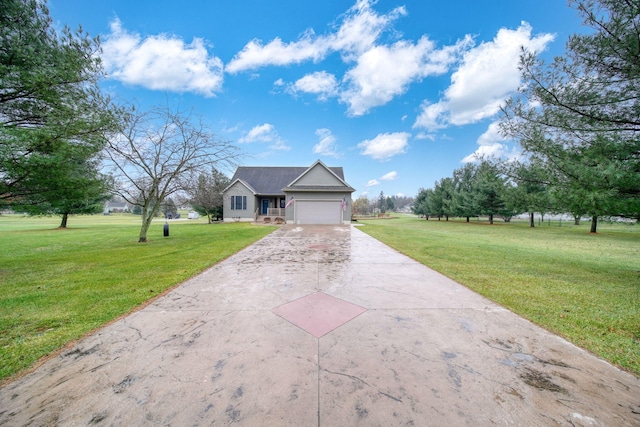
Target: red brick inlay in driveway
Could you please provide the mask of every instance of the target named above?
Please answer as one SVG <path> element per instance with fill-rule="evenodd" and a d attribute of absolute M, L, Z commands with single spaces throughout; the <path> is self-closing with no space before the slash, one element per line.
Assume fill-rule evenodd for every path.
<path fill-rule="evenodd" d="M 273 309 L 272 312 L 276 314 L 307 332 L 319 338 L 344 324 L 366 311 L 367 309 L 320 292 L 301 298 Z"/>

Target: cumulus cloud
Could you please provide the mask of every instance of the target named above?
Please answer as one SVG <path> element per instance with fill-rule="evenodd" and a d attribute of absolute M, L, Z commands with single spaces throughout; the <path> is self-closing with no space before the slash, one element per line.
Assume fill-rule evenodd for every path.
<path fill-rule="evenodd" d="M 361 149 L 361 154 L 382 161 L 386 161 L 392 158 L 393 156 L 405 153 L 408 146 L 408 141 L 410 134 L 406 132 L 398 132 L 394 133 L 386 133 L 377 135 L 376 137 L 370 140 L 364 140 L 356 146 Z"/>
<path fill-rule="evenodd" d="M 375 179 L 369 180 L 366 186 L 367 188 L 370 187 L 379 185 L 381 182 L 379 181 L 392 181 L 396 179 L 398 174 L 395 170 L 384 175 L 378 179 Z"/>
<path fill-rule="evenodd" d="M 210 97 L 221 89 L 223 81 L 223 63 L 219 58 L 209 55 L 204 40 L 195 37 L 189 45 L 178 37 L 165 34 L 143 37 L 139 34 L 126 31 L 119 20 L 115 19 L 110 23 L 111 31 L 103 40 L 101 57 L 108 77 L 130 85 L 136 85 L 155 90 L 163 90 L 177 92 L 192 92 Z"/>
<path fill-rule="evenodd" d="M 268 123 L 266 123 L 254 127 L 237 141 L 241 144 L 244 143 L 269 143 L 269 149 L 279 151 L 287 151 L 291 149 L 281 138 L 273 125 Z"/>
<path fill-rule="evenodd" d="M 329 129 L 324 128 L 318 129 L 315 132 L 319 139 L 319 141 L 313 148 L 313 154 L 319 154 L 325 156 L 335 157 L 339 157 L 339 154 L 337 150 L 337 146 L 336 139 Z"/>
<path fill-rule="evenodd" d="M 242 51 L 235 56 L 227 66 L 227 72 L 232 73 L 256 69 L 265 66 L 270 65 L 283 66 L 310 60 L 318 61 L 326 55 L 329 46 L 324 46 L 315 39 L 312 31 L 308 31 L 298 41 L 290 43 L 284 43 L 280 38 L 276 38 L 264 46 L 261 41 L 257 39 L 252 40 L 246 44 Z"/>
<path fill-rule="evenodd" d="M 456 61 L 464 48 L 472 43 L 472 39 L 468 37 L 459 41 L 455 45 L 437 50 L 434 43 L 423 35 L 417 43 L 401 40 L 389 46 L 384 45 L 374 46 L 359 56 L 356 65 L 346 73 L 344 80 L 345 88 L 341 95 L 341 101 L 347 104 L 349 114 L 359 116 L 367 113 L 370 109 L 387 103 L 397 96 L 405 93 L 409 85 L 428 76 L 441 74 L 447 72 L 452 63 Z"/>
<path fill-rule="evenodd" d="M 255 39 L 246 44 L 242 50 L 232 58 L 226 68 L 228 73 L 236 73 L 272 65 L 281 66 L 295 64 L 307 61 L 317 62 L 323 59 L 331 52 L 341 52 L 342 56 L 347 60 L 369 48 L 378 38 L 380 34 L 393 20 L 406 13 L 404 8 L 400 7 L 385 15 L 379 15 L 372 9 L 370 0 L 358 0 L 356 4 L 348 10 L 342 24 L 335 32 L 318 36 L 313 29 L 307 29 L 295 42 L 284 42 L 278 37 L 265 44 L 260 40 Z"/>
<path fill-rule="evenodd" d="M 532 36 L 532 27 L 524 21 L 516 30 L 501 28 L 495 38 L 469 50 L 464 54 L 460 67 L 452 74 L 451 85 L 445 90 L 443 99 L 435 103 L 423 102 L 420 114 L 414 124 L 415 128 L 423 128 L 431 131 L 453 125 L 462 125 L 476 122 L 494 115 L 498 112 L 500 105 L 509 94 L 516 90 L 520 83 L 520 73 L 518 69 L 519 58 L 522 46 L 530 51 L 541 52 L 555 37 L 551 34 L 543 34 Z"/>
<path fill-rule="evenodd" d="M 338 84 L 336 77 L 332 74 L 328 73 L 325 71 L 320 71 L 309 74 L 296 81 L 294 84 L 289 87 L 289 92 L 296 93 L 302 92 L 317 95 L 319 100 L 324 101 L 331 97 L 335 96 L 337 92 Z"/>
<path fill-rule="evenodd" d="M 500 134 L 499 126 L 499 122 L 493 122 L 488 127 L 486 131 L 478 138 L 477 143 L 479 146 L 475 152 L 462 159 L 461 163 L 470 163 L 475 162 L 483 158 L 515 158 L 518 154 L 516 150 L 509 150 L 509 146 L 505 142 L 509 141 Z"/>
<path fill-rule="evenodd" d="M 403 5 L 385 14 L 379 14 L 372 8 L 373 0 L 360 0 L 343 15 L 342 24 L 333 32 L 319 36 L 310 28 L 295 41 L 285 42 L 278 37 L 265 44 L 258 40 L 252 40 L 227 64 L 226 71 L 233 74 L 266 66 L 283 66 L 310 61 L 319 62 L 336 51 L 350 68 L 340 81 L 333 75 L 323 71 L 312 73 L 287 86 L 287 92 L 292 94 L 309 93 L 317 95 L 320 102 L 336 96 L 347 106 L 349 116 L 365 115 L 370 109 L 387 103 L 395 97 L 406 92 L 410 84 L 427 76 L 446 72 L 452 63 L 456 62 L 464 48 L 472 43 L 470 36 L 451 46 L 437 49 L 434 42 L 423 36 L 416 42 L 401 40 L 389 45 L 377 44 L 383 32 L 390 29 L 393 22 L 408 13 Z M 276 86 L 283 86 L 281 79 Z"/>
<path fill-rule="evenodd" d="M 392 181 L 398 178 L 398 174 L 396 171 L 392 171 L 382 176 L 380 179 L 384 181 Z"/>

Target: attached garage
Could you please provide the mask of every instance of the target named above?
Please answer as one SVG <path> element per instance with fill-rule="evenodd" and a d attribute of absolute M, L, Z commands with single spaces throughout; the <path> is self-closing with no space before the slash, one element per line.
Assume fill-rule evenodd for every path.
<path fill-rule="evenodd" d="M 309 167 L 271 167 L 267 166 L 257 167 L 239 167 L 231 180 L 231 184 L 223 191 L 225 221 L 245 221 L 268 222 L 279 219 L 291 224 L 327 224 L 332 225 L 349 224 L 351 219 L 351 195 L 355 190 L 344 181 L 344 170 L 340 167 L 328 167 L 319 160 Z"/>
<path fill-rule="evenodd" d="M 333 224 L 338 225 L 343 223 L 343 219 L 342 200 L 297 200 L 295 204 L 294 222 L 297 224 Z"/>

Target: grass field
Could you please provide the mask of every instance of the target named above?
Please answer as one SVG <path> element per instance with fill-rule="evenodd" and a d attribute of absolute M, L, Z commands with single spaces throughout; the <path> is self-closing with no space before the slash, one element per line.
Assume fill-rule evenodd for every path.
<path fill-rule="evenodd" d="M 359 221 L 366 225 L 360 229 L 416 260 L 438 271 L 551 331 L 635 374 L 640 377 L 640 226 L 624 224 L 599 224 L 599 233 L 589 234 L 589 224 L 574 226 L 567 222 L 531 228 L 525 222 L 487 224 L 482 222 L 442 221 L 405 217 L 387 220 Z"/>
<path fill-rule="evenodd" d="M 170 237 L 163 237 L 163 221 L 154 222 L 149 232 L 149 243 L 137 243 L 141 218 L 131 215 L 91 216 L 70 218 L 68 229 L 58 229 L 59 218 L 32 218 L 15 215 L 0 215 L 0 381 L 32 365 L 42 357 L 81 337 L 90 331 L 126 313 L 166 290 L 225 258 L 269 233 L 276 228 L 243 223 L 207 224 L 205 219 L 170 221 Z"/>
<path fill-rule="evenodd" d="M 137 243 L 140 219 L 131 215 L 76 217 L 70 219 L 69 229 L 59 230 L 59 218 L 32 218 L 13 215 L 0 215 L 0 382 L 31 366 L 41 358 L 106 323 L 134 309 L 154 297 L 273 231 L 274 227 L 242 223 L 206 224 L 206 219 L 171 221 L 169 237 L 163 237 L 163 221 L 154 222 L 149 232 L 149 243 Z M 432 221 L 405 217 L 397 219 L 364 221 L 362 230 L 406 254 L 586 349 L 640 376 L 640 226 L 600 224 L 598 235 L 589 235 L 589 225 L 574 227 L 566 223 L 529 229 L 526 223 L 497 224 Z"/>

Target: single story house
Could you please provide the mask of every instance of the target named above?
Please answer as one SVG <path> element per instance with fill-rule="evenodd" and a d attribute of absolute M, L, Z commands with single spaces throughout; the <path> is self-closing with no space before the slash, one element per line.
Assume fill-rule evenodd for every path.
<path fill-rule="evenodd" d="M 351 194 L 356 190 L 345 182 L 343 167 L 328 167 L 319 160 L 309 167 L 239 167 L 231 179 L 231 183 L 223 192 L 224 207 L 223 216 L 225 221 L 284 221 L 295 224 L 349 224 L 351 219 Z"/>
<path fill-rule="evenodd" d="M 131 212 L 132 209 L 128 203 L 124 201 L 114 200 L 109 200 L 105 202 L 104 210 L 104 214 L 113 213 Z"/>

